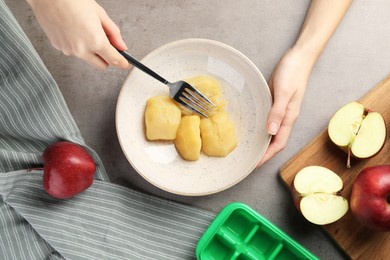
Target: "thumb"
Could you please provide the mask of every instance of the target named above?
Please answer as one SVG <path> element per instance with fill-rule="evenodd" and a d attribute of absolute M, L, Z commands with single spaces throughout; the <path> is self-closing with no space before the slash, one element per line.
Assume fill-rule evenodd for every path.
<path fill-rule="evenodd" d="M 267 129 L 268 133 L 272 135 L 276 135 L 285 116 L 290 99 L 289 95 L 288 95 L 282 91 L 279 90 L 275 85 L 279 83 L 276 82 L 275 75 L 275 69 L 272 73 L 272 74 L 268 83 L 270 89 L 272 93 L 273 99 L 273 104 L 269 113 L 268 112 L 267 125 Z"/>
<path fill-rule="evenodd" d="M 268 133 L 272 135 L 276 135 L 285 116 L 287 108 L 289 101 L 284 95 L 282 96 L 276 96 L 278 95 L 274 96 L 274 102 L 268 115 L 267 124 L 267 129 Z"/>

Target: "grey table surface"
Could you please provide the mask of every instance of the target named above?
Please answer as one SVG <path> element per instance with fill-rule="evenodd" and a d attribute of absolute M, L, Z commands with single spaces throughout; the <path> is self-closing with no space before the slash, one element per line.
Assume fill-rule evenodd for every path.
<path fill-rule="evenodd" d="M 115 111 L 118 94 L 129 72 L 110 68 L 105 71 L 96 70 L 76 58 L 63 55 L 52 47 L 36 20 L 29 6 L 22 0 L 5 0 L 58 84 L 73 115 L 86 141 L 100 155 L 113 182 L 165 198 L 217 212 L 230 202 L 239 201 L 246 203 L 263 215 L 300 243 L 322 259 L 344 259 L 345 257 L 335 244 L 319 227 L 309 224 L 302 218 L 294 207 L 289 194 L 278 177 L 279 169 L 286 162 L 326 127 L 331 116 L 339 107 L 347 102 L 358 99 L 390 73 L 390 0 L 355 0 L 318 61 L 311 75 L 300 115 L 293 129 L 287 147 L 270 161 L 238 184 L 225 191 L 213 195 L 197 197 L 188 197 L 171 194 L 158 189 L 143 179 L 129 164 L 122 152 L 117 138 L 115 126 Z M 207 0 L 100 0 L 99 2 L 120 28 L 131 53 L 140 59 L 155 48 L 172 41 L 185 38 L 207 38 L 223 42 L 239 50 L 255 63 L 267 79 L 284 52 L 294 43 L 303 22 L 310 1 L 234 0 L 213 1 Z"/>

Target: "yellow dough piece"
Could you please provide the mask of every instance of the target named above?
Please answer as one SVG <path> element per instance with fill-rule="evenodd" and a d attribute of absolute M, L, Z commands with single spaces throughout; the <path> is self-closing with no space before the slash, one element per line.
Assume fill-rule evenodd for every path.
<path fill-rule="evenodd" d="M 228 116 L 227 112 L 216 112 L 212 117 L 202 119 L 200 127 L 202 143 L 202 151 L 206 154 L 210 156 L 218 156 L 222 157 L 228 155 L 236 147 L 238 142 L 235 127 L 233 123 Z"/>
<path fill-rule="evenodd" d="M 201 148 L 202 143 L 200 135 L 200 117 L 196 115 L 191 115 L 187 116 L 183 116 L 180 123 L 174 143 L 177 150 L 184 160 L 194 161 L 199 159 Z"/>
<path fill-rule="evenodd" d="M 145 114 L 146 136 L 148 140 L 174 140 L 176 136 L 176 133 L 180 123 L 181 117 L 181 110 L 169 96 L 163 95 L 161 96 L 156 96 L 148 99 L 146 107 Z"/>
<path fill-rule="evenodd" d="M 203 94 L 211 101 L 217 106 L 213 109 L 214 111 L 215 112 L 222 111 L 224 110 L 226 105 L 226 101 L 223 96 L 221 86 L 219 82 L 215 79 L 209 76 L 201 75 L 202 76 L 197 76 L 184 80 L 188 83 L 194 87 Z"/>

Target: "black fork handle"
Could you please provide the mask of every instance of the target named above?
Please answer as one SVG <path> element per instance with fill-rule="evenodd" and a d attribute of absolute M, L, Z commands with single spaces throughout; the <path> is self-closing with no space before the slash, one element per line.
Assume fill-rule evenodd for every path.
<path fill-rule="evenodd" d="M 127 59 L 127 61 L 142 71 L 146 73 L 164 84 L 168 84 L 169 82 L 158 74 L 143 64 L 133 57 L 128 53 L 124 51 L 118 50 L 118 51 L 123 57 Z"/>

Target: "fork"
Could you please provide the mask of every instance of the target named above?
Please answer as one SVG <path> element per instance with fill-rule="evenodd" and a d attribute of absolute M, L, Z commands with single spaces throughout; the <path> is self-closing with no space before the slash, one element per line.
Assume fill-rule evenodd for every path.
<path fill-rule="evenodd" d="M 169 95 L 172 99 L 186 108 L 190 110 L 203 117 L 208 118 L 212 111 L 215 106 L 208 98 L 194 87 L 188 83 L 184 81 L 170 82 L 133 57 L 128 53 L 124 51 L 118 50 L 119 53 L 130 63 L 142 71 L 156 79 L 169 87 Z"/>

